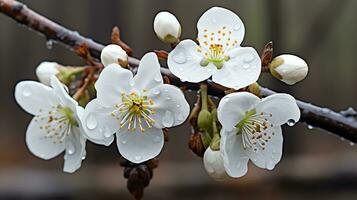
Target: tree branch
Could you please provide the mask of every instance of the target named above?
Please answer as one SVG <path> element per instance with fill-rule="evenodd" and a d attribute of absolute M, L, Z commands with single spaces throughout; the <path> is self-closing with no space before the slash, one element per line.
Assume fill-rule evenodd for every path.
<path fill-rule="evenodd" d="M 0 0 L 0 11 L 20 23 L 40 33 L 49 40 L 53 40 L 61 43 L 65 46 L 73 50 L 79 45 L 83 44 L 87 45 L 93 58 L 99 59 L 103 45 L 95 42 L 91 39 L 82 36 L 76 32 L 68 29 L 48 19 L 28 8 L 23 4 L 13 0 Z M 337 136 L 344 138 L 353 142 L 357 142 L 357 123 L 356 116 L 346 115 L 342 112 L 335 112 L 327 108 L 323 108 L 298 100 L 297 102 L 301 111 L 301 121 L 314 127 L 320 128 L 330 132 Z M 170 79 L 171 84 L 193 90 L 199 90 L 199 84 L 182 82 L 176 77 L 166 68 L 161 68 L 161 73 Z M 208 79 L 209 94 L 219 97 L 223 97 L 227 88 L 214 83 Z M 268 96 L 276 92 L 266 88 L 261 88 L 261 96 Z M 133 57 L 129 57 L 129 64 L 136 67 L 139 63 L 139 60 Z"/>

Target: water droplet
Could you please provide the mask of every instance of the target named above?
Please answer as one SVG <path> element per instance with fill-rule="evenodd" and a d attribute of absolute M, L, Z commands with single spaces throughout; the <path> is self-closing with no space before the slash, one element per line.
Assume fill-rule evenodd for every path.
<path fill-rule="evenodd" d="M 134 80 L 131 80 L 129 84 L 130 86 L 134 86 Z"/>
<path fill-rule="evenodd" d="M 323 108 L 322 111 L 322 112 L 326 114 L 330 112 L 331 111 L 327 108 Z"/>
<path fill-rule="evenodd" d="M 125 145 L 126 143 L 127 145 L 127 141 L 126 140 L 122 140 L 121 143 Z"/>
<path fill-rule="evenodd" d="M 154 79 L 156 82 L 161 82 L 162 80 L 162 79 L 161 75 L 157 75 L 159 76 L 155 76 Z"/>
<path fill-rule="evenodd" d="M 98 123 L 95 117 L 91 114 L 89 114 L 86 119 L 86 125 L 88 129 L 92 130 L 96 128 Z"/>
<path fill-rule="evenodd" d="M 67 147 L 66 150 L 67 148 L 67 152 L 69 155 L 73 155 L 75 152 L 75 148 L 73 144 L 72 143 L 68 143 Z"/>
<path fill-rule="evenodd" d="M 250 66 L 249 64 L 243 64 L 243 69 L 247 70 Z"/>
<path fill-rule="evenodd" d="M 177 104 L 176 107 L 179 108 L 182 106 L 179 104 Z"/>
<path fill-rule="evenodd" d="M 104 137 L 107 138 L 111 137 L 113 134 L 111 132 L 107 131 L 104 132 Z"/>
<path fill-rule="evenodd" d="M 181 64 L 185 63 L 186 62 L 186 58 L 183 52 L 179 52 L 178 54 L 173 57 L 173 59 L 176 63 Z"/>
<path fill-rule="evenodd" d="M 308 129 L 311 130 L 314 128 L 312 125 L 308 125 Z"/>
<path fill-rule="evenodd" d="M 160 90 L 159 89 L 155 89 L 151 92 L 155 95 L 159 95 L 160 94 Z"/>
<path fill-rule="evenodd" d="M 349 146 L 354 146 L 356 144 L 353 142 L 348 143 L 351 145 Z"/>
<path fill-rule="evenodd" d="M 53 45 L 53 40 L 50 39 L 46 41 L 46 45 L 47 49 L 52 49 Z"/>
<path fill-rule="evenodd" d="M 32 92 L 29 90 L 24 90 L 22 94 L 23 94 L 24 97 L 28 97 L 32 95 Z"/>
<path fill-rule="evenodd" d="M 171 98 L 172 97 L 168 96 L 167 95 L 166 100 L 171 100 Z"/>
<path fill-rule="evenodd" d="M 287 125 L 290 126 L 294 126 L 296 122 L 292 119 L 290 119 L 287 121 Z"/>
<path fill-rule="evenodd" d="M 162 141 L 162 138 L 159 136 L 155 136 L 157 137 L 154 137 L 153 141 L 154 143 L 158 143 Z"/>
<path fill-rule="evenodd" d="M 208 72 L 212 72 L 212 69 L 208 68 L 207 70 Z"/>
<path fill-rule="evenodd" d="M 163 126 L 166 127 L 171 127 L 173 125 L 174 121 L 171 111 L 167 110 L 164 115 L 162 122 Z"/>
<path fill-rule="evenodd" d="M 140 160 L 143 158 L 140 156 L 135 156 L 135 160 L 139 161 Z"/>
<path fill-rule="evenodd" d="M 270 170 L 274 169 L 275 166 L 273 161 L 269 161 L 266 165 L 266 167 L 269 171 Z"/>
<path fill-rule="evenodd" d="M 86 151 L 84 151 L 84 152 L 81 159 L 84 160 L 86 159 Z"/>
<path fill-rule="evenodd" d="M 239 24 L 235 24 L 237 25 L 234 25 L 233 29 L 234 31 L 238 31 L 241 27 L 241 25 Z"/>

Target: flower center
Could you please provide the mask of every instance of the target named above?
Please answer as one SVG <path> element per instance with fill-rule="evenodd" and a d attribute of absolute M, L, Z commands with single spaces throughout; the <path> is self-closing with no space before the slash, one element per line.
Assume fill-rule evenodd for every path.
<path fill-rule="evenodd" d="M 135 131 L 138 126 L 143 133 L 146 130 L 143 128 L 144 122 L 151 129 L 155 121 L 151 116 L 155 114 L 154 109 L 150 106 L 154 105 L 154 101 L 146 97 L 148 96 L 140 96 L 134 92 L 128 94 L 124 93 L 121 94 L 122 98 L 122 102 L 114 106 L 118 109 L 111 113 L 112 117 L 115 117 L 120 123 L 120 128 L 127 126 L 128 131 Z"/>
<path fill-rule="evenodd" d="M 255 151 L 257 151 L 259 147 L 261 150 L 265 150 L 267 144 L 275 134 L 276 133 L 272 132 L 270 128 L 274 126 L 269 120 L 272 116 L 272 114 L 262 112 L 257 114 L 255 109 L 254 109 L 250 111 L 247 111 L 245 116 L 244 117 L 236 126 L 238 130 L 237 134 L 242 134 L 242 140 L 244 149 L 248 148 L 252 148 Z"/>
<path fill-rule="evenodd" d="M 222 26 L 222 28 L 221 28 L 216 31 L 209 32 L 208 29 L 203 29 L 203 36 L 204 37 L 196 39 L 198 40 L 200 44 L 197 49 L 197 52 L 202 53 L 204 56 L 200 64 L 203 67 L 207 66 L 210 63 L 214 64 L 217 68 L 217 69 L 221 69 L 223 66 L 224 62 L 229 60 L 231 58 L 225 54 L 230 49 L 237 45 L 238 41 L 231 38 L 232 31 L 228 28 L 226 26 Z"/>
<path fill-rule="evenodd" d="M 74 112 L 68 107 L 64 107 L 60 105 L 59 105 L 51 107 L 54 110 L 51 110 L 47 113 L 45 113 L 35 116 L 35 122 L 42 124 L 39 128 L 45 132 L 44 139 L 52 139 L 54 144 L 58 143 L 62 143 L 64 140 L 71 132 L 72 127 L 74 126 L 78 127 L 79 126 L 77 121 L 74 116 Z M 44 112 L 40 108 L 40 113 Z"/>

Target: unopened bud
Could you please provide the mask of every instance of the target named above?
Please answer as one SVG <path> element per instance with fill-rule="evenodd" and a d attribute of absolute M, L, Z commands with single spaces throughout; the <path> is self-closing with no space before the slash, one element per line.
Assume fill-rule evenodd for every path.
<path fill-rule="evenodd" d="M 273 60 L 270 65 L 270 70 L 272 75 L 278 79 L 289 85 L 292 85 L 302 80 L 307 76 L 308 70 L 308 66 L 306 62 L 302 59 L 301 58 L 294 55 L 284 54 L 286 55 L 281 55 L 273 59 Z"/>
<path fill-rule="evenodd" d="M 124 67 L 126 67 L 128 64 L 128 56 L 124 50 L 118 45 L 112 44 L 110 44 L 103 48 L 101 54 L 101 61 L 104 66 L 107 66 L 114 63 L 118 64 Z"/>
<path fill-rule="evenodd" d="M 59 68 L 59 64 L 55 62 L 48 62 L 46 61 L 39 64 L 36 69 L 36 75 L 40 82 L 44 84 L 49 86 L 50 84 L 50 77 L 54 75 L 56 76 L 57 75 L 60 73 Z"/>
<path fill-rule="evenodd" d="M 174 43 L 178 42 L 181 34 L 181 26 L 179 22 L 175 16 L 168 12 L 164 11 L 159 13 L 155 16 L 154 23 L 154 30 L 156 34 L 159 39 L 166 43 Z"/>
<path fill-rule="evenodd" d="M 200 111 L 198 116 L 197 123 L 198 126 L 200 130 L 206 130 L 206 131 L 211 129 L 212 125 L 212 117 L 211 113 L 207 110 L 204 109 Z"/>
<path fill-rule="evenodd" d="M 218 181 L 221 181 L 229 177 L 225 170 L 223 156 L 220 150 L 216 151 L 212 150 L 209 146 L 209 148 L 207 148 L 204 154 L 203 160 L 205 169 L 209 175 L 213 178 Z"/>

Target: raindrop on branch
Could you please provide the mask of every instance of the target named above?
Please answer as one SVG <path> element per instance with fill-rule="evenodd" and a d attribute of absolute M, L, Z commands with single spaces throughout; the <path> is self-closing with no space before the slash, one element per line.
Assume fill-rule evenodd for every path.
<path fill-rule="evenodd" d="M 46 45 L 47 49 L 50 49 L 48 50 L 52 49 L 53 45 L 53 40 L 49 39 L 46 41 Z"/>

